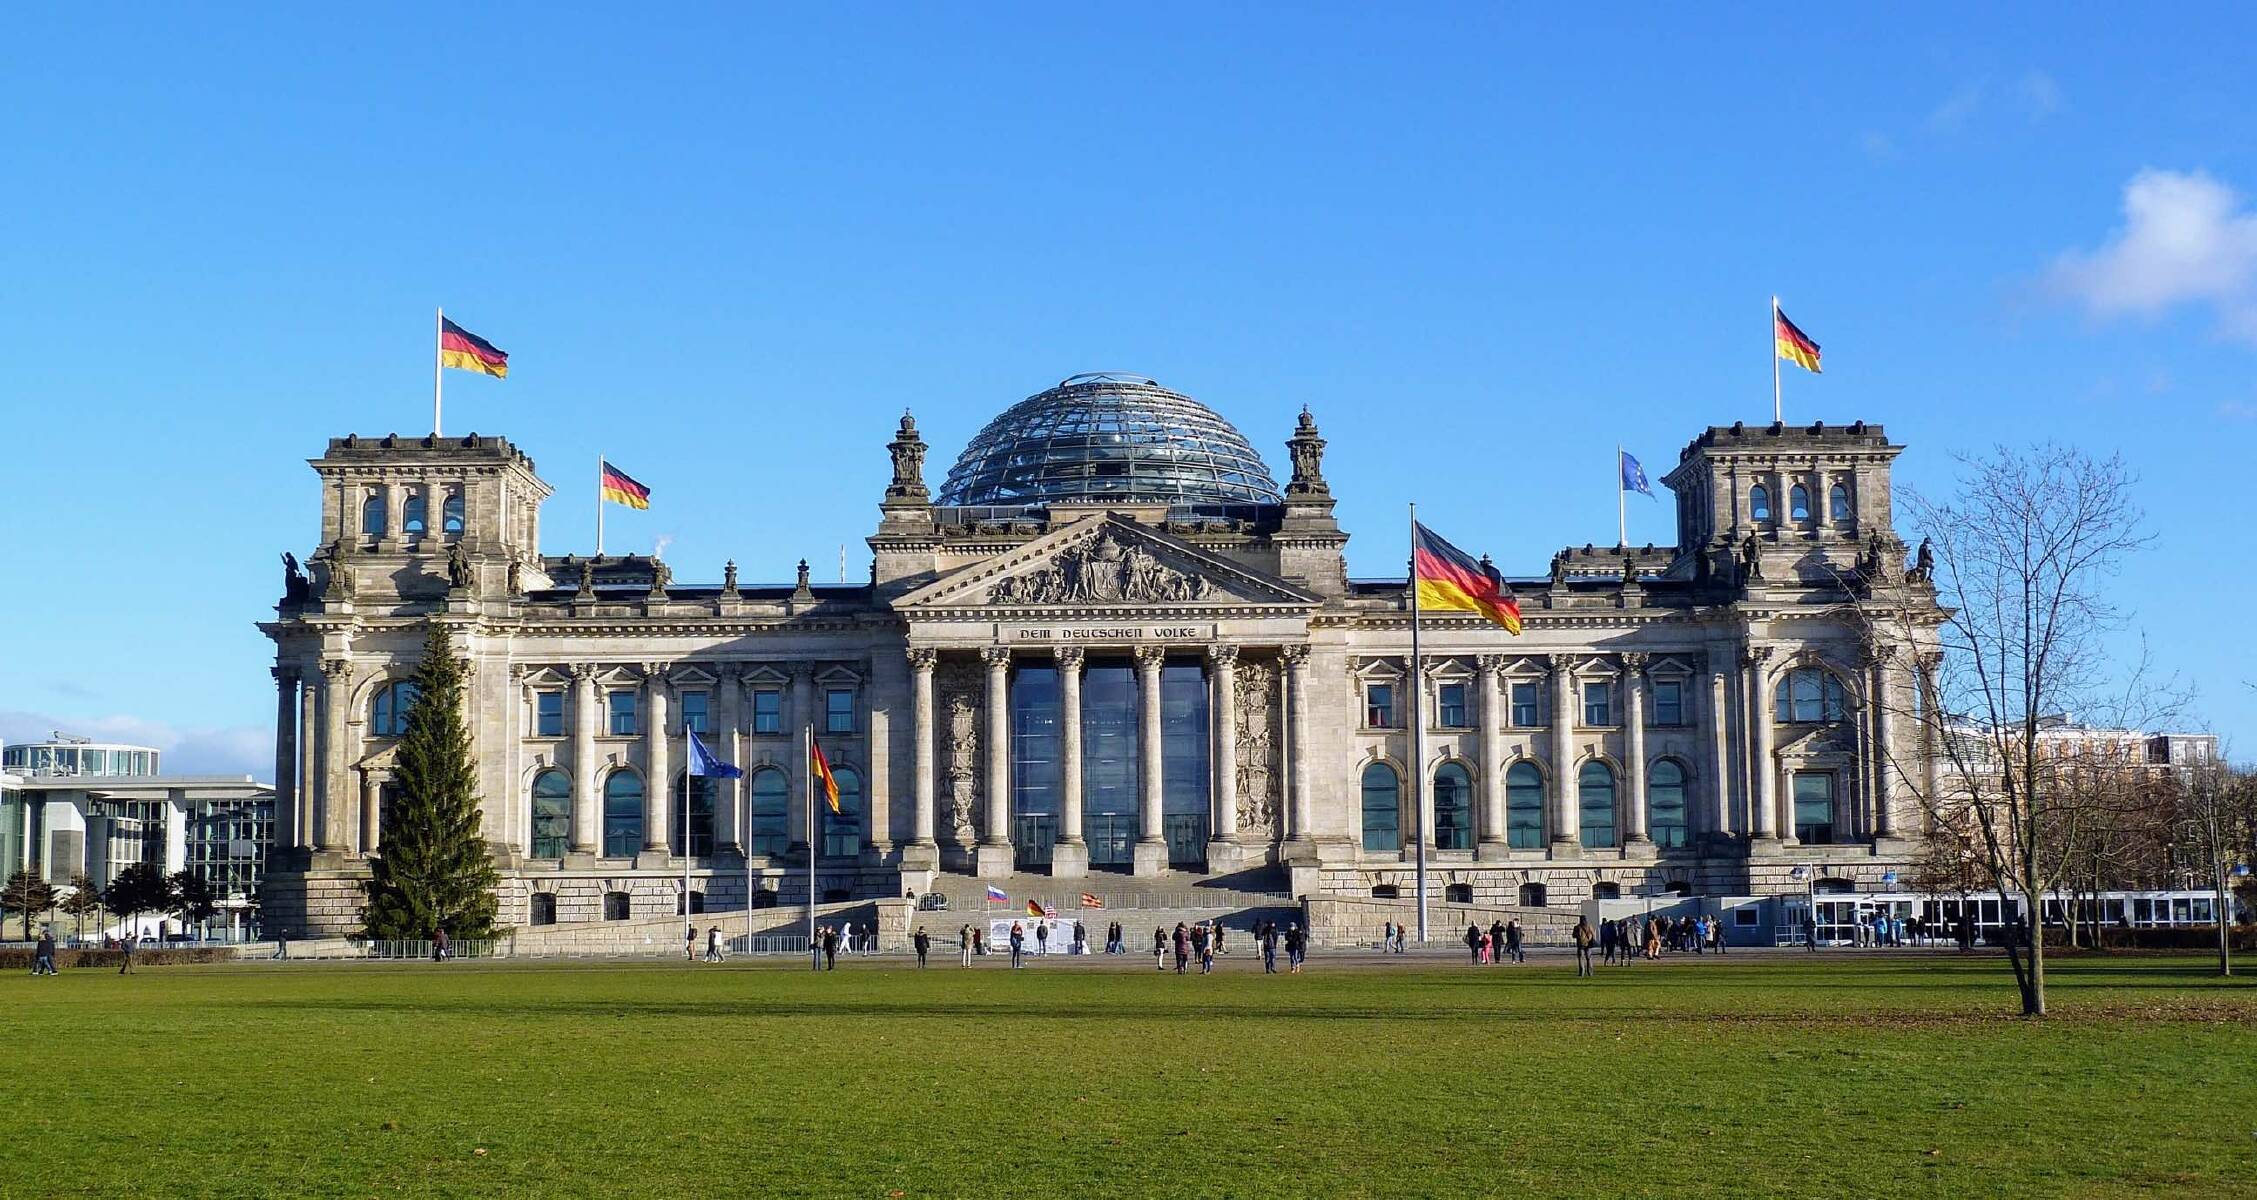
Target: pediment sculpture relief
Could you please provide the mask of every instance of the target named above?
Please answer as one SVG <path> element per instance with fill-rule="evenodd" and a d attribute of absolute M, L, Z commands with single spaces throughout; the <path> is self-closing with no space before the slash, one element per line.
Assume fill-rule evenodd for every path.
<path fill-rule="evenodd" d="M 1206 578 L 1167 566 L 1142 546 L 1115 538 L 1111 530 L 1103 530 L 1079 545 L 1068 547 L 1047 562 L 1029 572 L 999 581 L 988 591 L 988 603 L 1025 605 L 1123 602 L 1166 603 L 1207 599 L 1212 589 Z"/>

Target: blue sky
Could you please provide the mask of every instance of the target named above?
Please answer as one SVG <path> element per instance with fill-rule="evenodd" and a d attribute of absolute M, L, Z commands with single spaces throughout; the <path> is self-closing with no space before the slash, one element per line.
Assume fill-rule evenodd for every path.
<path fill-rule="evenodd" d="M 174 766 L 270 772 L 271 651 L 251 623 L 272 611 L 279 551 L 312 549 L 319 501 L 307 459 L 334 433 L 427 432 L 434 304 L 513 353 L 507 382 L 450 374 L 447 429 L 512 436 L 561 492 L 545 511 L 545 550 L 592 547 L 592 460 L 604 452 L 654 488 L 649 513 L 612 512 L 612 550 L 666 549 L 682 581 L 714 580 L 733 556 L 749 581 L 787 579 L 797 558 L 861 577 L 893 421 L 912 407 L 933 444 L 934 483 L 970 433 L 1005 405 L 1080 370 L 1133 370 L 1203 399 L 1240 425 L 1273 464 L 1303 403 L 1320 418 L 1357 575 L 1400 570 L 1404 504 L 1514 573 L 1540 573 L 1554 548 L 1612 537 L 1611 450 L 1622 441 L 1658 476 L 1705 423 L 1769 419 L 1768 295 L 1825 345 L 1827 375 L 1786 379 L 1790 420 L 1879 421 L 1902 443 L 1901 484 L 1947 487 L 1954 453 L 2049 436 L 2130 461 L 2157 541 L 2120 582 L 2163 667 L 2198 687 L 2194 723 L 2257 734 L 2257 657 L 2247 631 L 2257 385 L 2257 85 L 2246 9 L 2145 20 L 2121 9 L 1910 7 L 1865 17 L 1629 12 L 1606 24 L 1499 5 L 1422 11 L 1137 5 L 1134 16 L 1031 7 L 718 10 L 648 19 L 615 7 L 502 9 L 13 11 L 1 18 L 0 386 L 13 472 L 0 598 L 0 737 L 61 728 L 138 735 L 175 749 Z M 1631 540 L 1670 541 L 1668 504 L 1633 501 Z"/>

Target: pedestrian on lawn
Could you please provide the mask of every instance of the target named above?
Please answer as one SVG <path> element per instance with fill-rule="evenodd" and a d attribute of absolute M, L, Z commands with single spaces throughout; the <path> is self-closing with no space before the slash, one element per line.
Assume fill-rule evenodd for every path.
<path fill-rule="evenodd" d="M 1257 936 L 1261 949 L 1264 973 L 1276 974 L 1276 960 L 1279 938 L 1275 925 L 1271 922 L 1264 922 Z"/>
<path fill-rule="evenodd" d="M 1167 933 L 1163 928 L 1155 926 L 1152 952 L 1156 962 L 1156 970 L 1166 971 L 1166 963 Z"/>
<path fill-rule="evenodd" d="M 1180 921 L 1174 929 L 1172 937 L 1175 971 L 1179 976 L 1184 974 L 1189 960 L 1191 945 L 1191 934 L 1189 928 Z"/>
<path fill-rule="evenodd" d="M 42 926 L 40 936 L 35 945 L 35 955 L 31 973 L 35 976 L 53 976 L 57 974 L 55 959 L 55 940 L 51 926 Z"/>
<path fill-rule="evenodd" d="M 1289 973 L 1296 974 L 1301 973 L 1307 950 L 1307 933 L 1299 927 L 1297 921 L 1288 924 L 1285 941 L 1289 965 Z"/>
<path fill-rule="evenodd" d="M 722 962 L 724 958 L 719 933 L 719 926 L 710 926 L 708 932 L 706 954 L 706 961 L 714 963 Z"/>
<path fill-rule="evenodd" d="M 1045 920 L 1039 920 L 1035 923 L 1034 932 L 1037 944 L 1037 955 L 1047 955 L 1047 943 L 1049 935 L 1049 922 Z"/>
<path fill-rule="evenodd" d="M 1526 962 L 1523 947 L 1523 931 L 1516 917 L 1506 924 L 1504 930 L 1505 943 L 1510 960 L 1517 964 Z"/>
<path fill-rule="evenodd" d="M 1619 936 L 1615 921 L 1602 921 L 1597 935 L 1602 954 L 1602 961 L 1607 964 L 1614 964 Z"/>
<path fill-rule="evenodd" d="M 960 966 L 967 967 L 971 965 L 972 956 L 973 932 L 971 926 L 967 923 L 959 927 Z"/>
<path fill-rule="evenodd" d="M 1586 977 L 1593 975 L 1592 946 L 1598 939 L 1587 919 L 1579 917 L 1571 935 L 1577 954 L 1577 976 Z"/>
<path fill-rule="evenodd" d="M 825 927 L 821 930 L 820 943 L 826 970 L 835 970 L 840 938 L 838 930 L 834 927 Z"/>
<path fill-rule="evenodd" d="M 927 956 L 929 951 L 931 939 L 925 930 L 920 926 L 915 931 L 913 937 L 913 946 L 916 956 L 918 970 L 923 970 L 927 965 Z"/>
<path fill-rule="evenodd" d="M 1025 931 L 1021 922 L 1014 920 L 1009 931 L 1010 965 L 1014 970 L 1023 967 L 1023 955 L 1025 936 Z"/>

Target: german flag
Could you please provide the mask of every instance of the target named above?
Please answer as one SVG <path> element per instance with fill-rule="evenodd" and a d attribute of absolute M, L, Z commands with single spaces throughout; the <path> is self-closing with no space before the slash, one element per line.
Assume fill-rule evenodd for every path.
<path fill-rule="evenodd" d="M 1040 918 L 1047 915 L 1045 908 L 1039 901 L 1029 900 L 1026 906 L 1026 912 L 1028 916 Z"/>
<path fill-rule="evenodd" d="M 1776 357 L 1795 363 L 1812 373 L 1821 373 L 1821 347 L 1794 324 L 1774 303 Z"/>
<path fill-rule="evenodd" d="M 832 813 L 841 813 L 838 784 L 818 744 L 810 739 L 810 774 L 821 789 Z"/>
<path fill-rule="evenodd" d="M 1414 522 L 1413 563 L 1417 603 L 1422 610 L 1474 612 L 1517 635 L 1522 631 L 1520 610 L 1494 570 L 1483 566 L 1421 524 Z"/>
<path fill-rule="evenodd" d="M 473 371 L 496 377 L 506 377 L 508 370 L 508 354 L 481 337 L 462 328 L 453 321 L 441 316 L 439 355 L 441 366 Z"/>
<path fill-rule="evenodd" d="M 606 461 L 599 459 L 599 489 L 601 498 L 635 509 L 642 510 L 649 508 L 649 489 Z"/>

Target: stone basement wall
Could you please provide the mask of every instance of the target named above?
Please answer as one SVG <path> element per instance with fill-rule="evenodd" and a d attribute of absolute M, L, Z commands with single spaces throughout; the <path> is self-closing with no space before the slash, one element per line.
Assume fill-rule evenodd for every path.
<path fill-rule="evenodd" d="M 681 955 L 685 918 L 670 913 L 664 917 L 611 921 L 590 921 L 514 929 L 508 938 L 511 957 L 569 955 Z M 816 919 L 819 926 L 835 926 L 845 921 L 859 926 L 876 922 L 882 949 L 899 950 L 906 945 L 913 910 L 906 900 L 853 901 L 817 906 Z M 806 910 L 798 905 L 752 911 L 752 933 L 756 936 L 800 936 L 806 932 Z M 726 940 L 746 934 L 746 912 L 740 908 L 735 911 L 715 911 L 692 915 L 699 931 L 698 950 L 703 953 L 705 929 L 719 925 Z"/>
<path fill-rule="evenodd" d="M 682 875 L 678 869 L 672 872 L 623 870 L 614 874 L 505 873 L 499 897 L 499 924 L 529 927 L 531 897 L 539 892 L 557 896 L 557 924 L 603 922 L 605 895 L 615 891 L 629 894 L 629 920 L 679 918 Z M 690 885 L 703 894 L 707 914 L 742 913 L 747 907 L 747 878 L 743 869 L 693 873 Z M 823 872 L 818 877 L 818 890 L 844 890 L 858 901 L 898 897 L 900 874 L 891 870 Z M 755 870 L 752 881 L 756 890 L 773 893 L 784 911 L 800 911 L 807 893 L 805 871 Z"/>
<path fill-rule="evenodd" d="M 1900 874 L 1899 890 L 1912 869 L 1909 859 L 1900 856 L 1878 857 L 1864 847 L 1812 847 L 1805 855 L 1791 849 L 1778 855 L 1753 858 L 1726 857 L 1623 863 L 1605 861 L 1539 860 L 1490 864 L 1428 863 L 1427 879 L 1432 908 L 1439 908 L 1448 885 L 1469 885 L 1474 906 L 1518 910 L 1522 884 L 1539 883 L 1546 887 L 1545 908 L 1572 911 L 1592 897 L 1596 883 L 1615 883 L 1624 899 L 1664 893 L 1671 884 L 1683 884 L 1693 896 L 1802 894 L 1808 885 L 1791 874 L 1798 866 L 1814 866 L 1821 880 L 1847 880 L 1862 892 L 1884 890 L 1883 875 L 1892 868 Z M 1416 873 L 1412 865 L 1384 865 L 1324 869 L 1314 898 L 1369 899 L 1374 885 L 1394 885 L 1399 891 L 1399 902 L 1415 901 Z"/>
<path fill-rule="evenodd" d="M 1312 934 L 1320 946 L 1337 949 L 1369 948 L 1379 943 L 1385 923 L 1409 924 L 1415 932 L 1417 916 L 1415 896 L 1393 901 L 1384 900 L 1311 897 L 1304 904 Z M 1519 920 L 1527 946 L 1566 945 L 1577 916 L 1576 908 L 1446 904 L 1429 901 L 1429 936 L 1434 941 L 1455 946 L 1469 923 L 1486 929 L 1493 923 Z"/>

